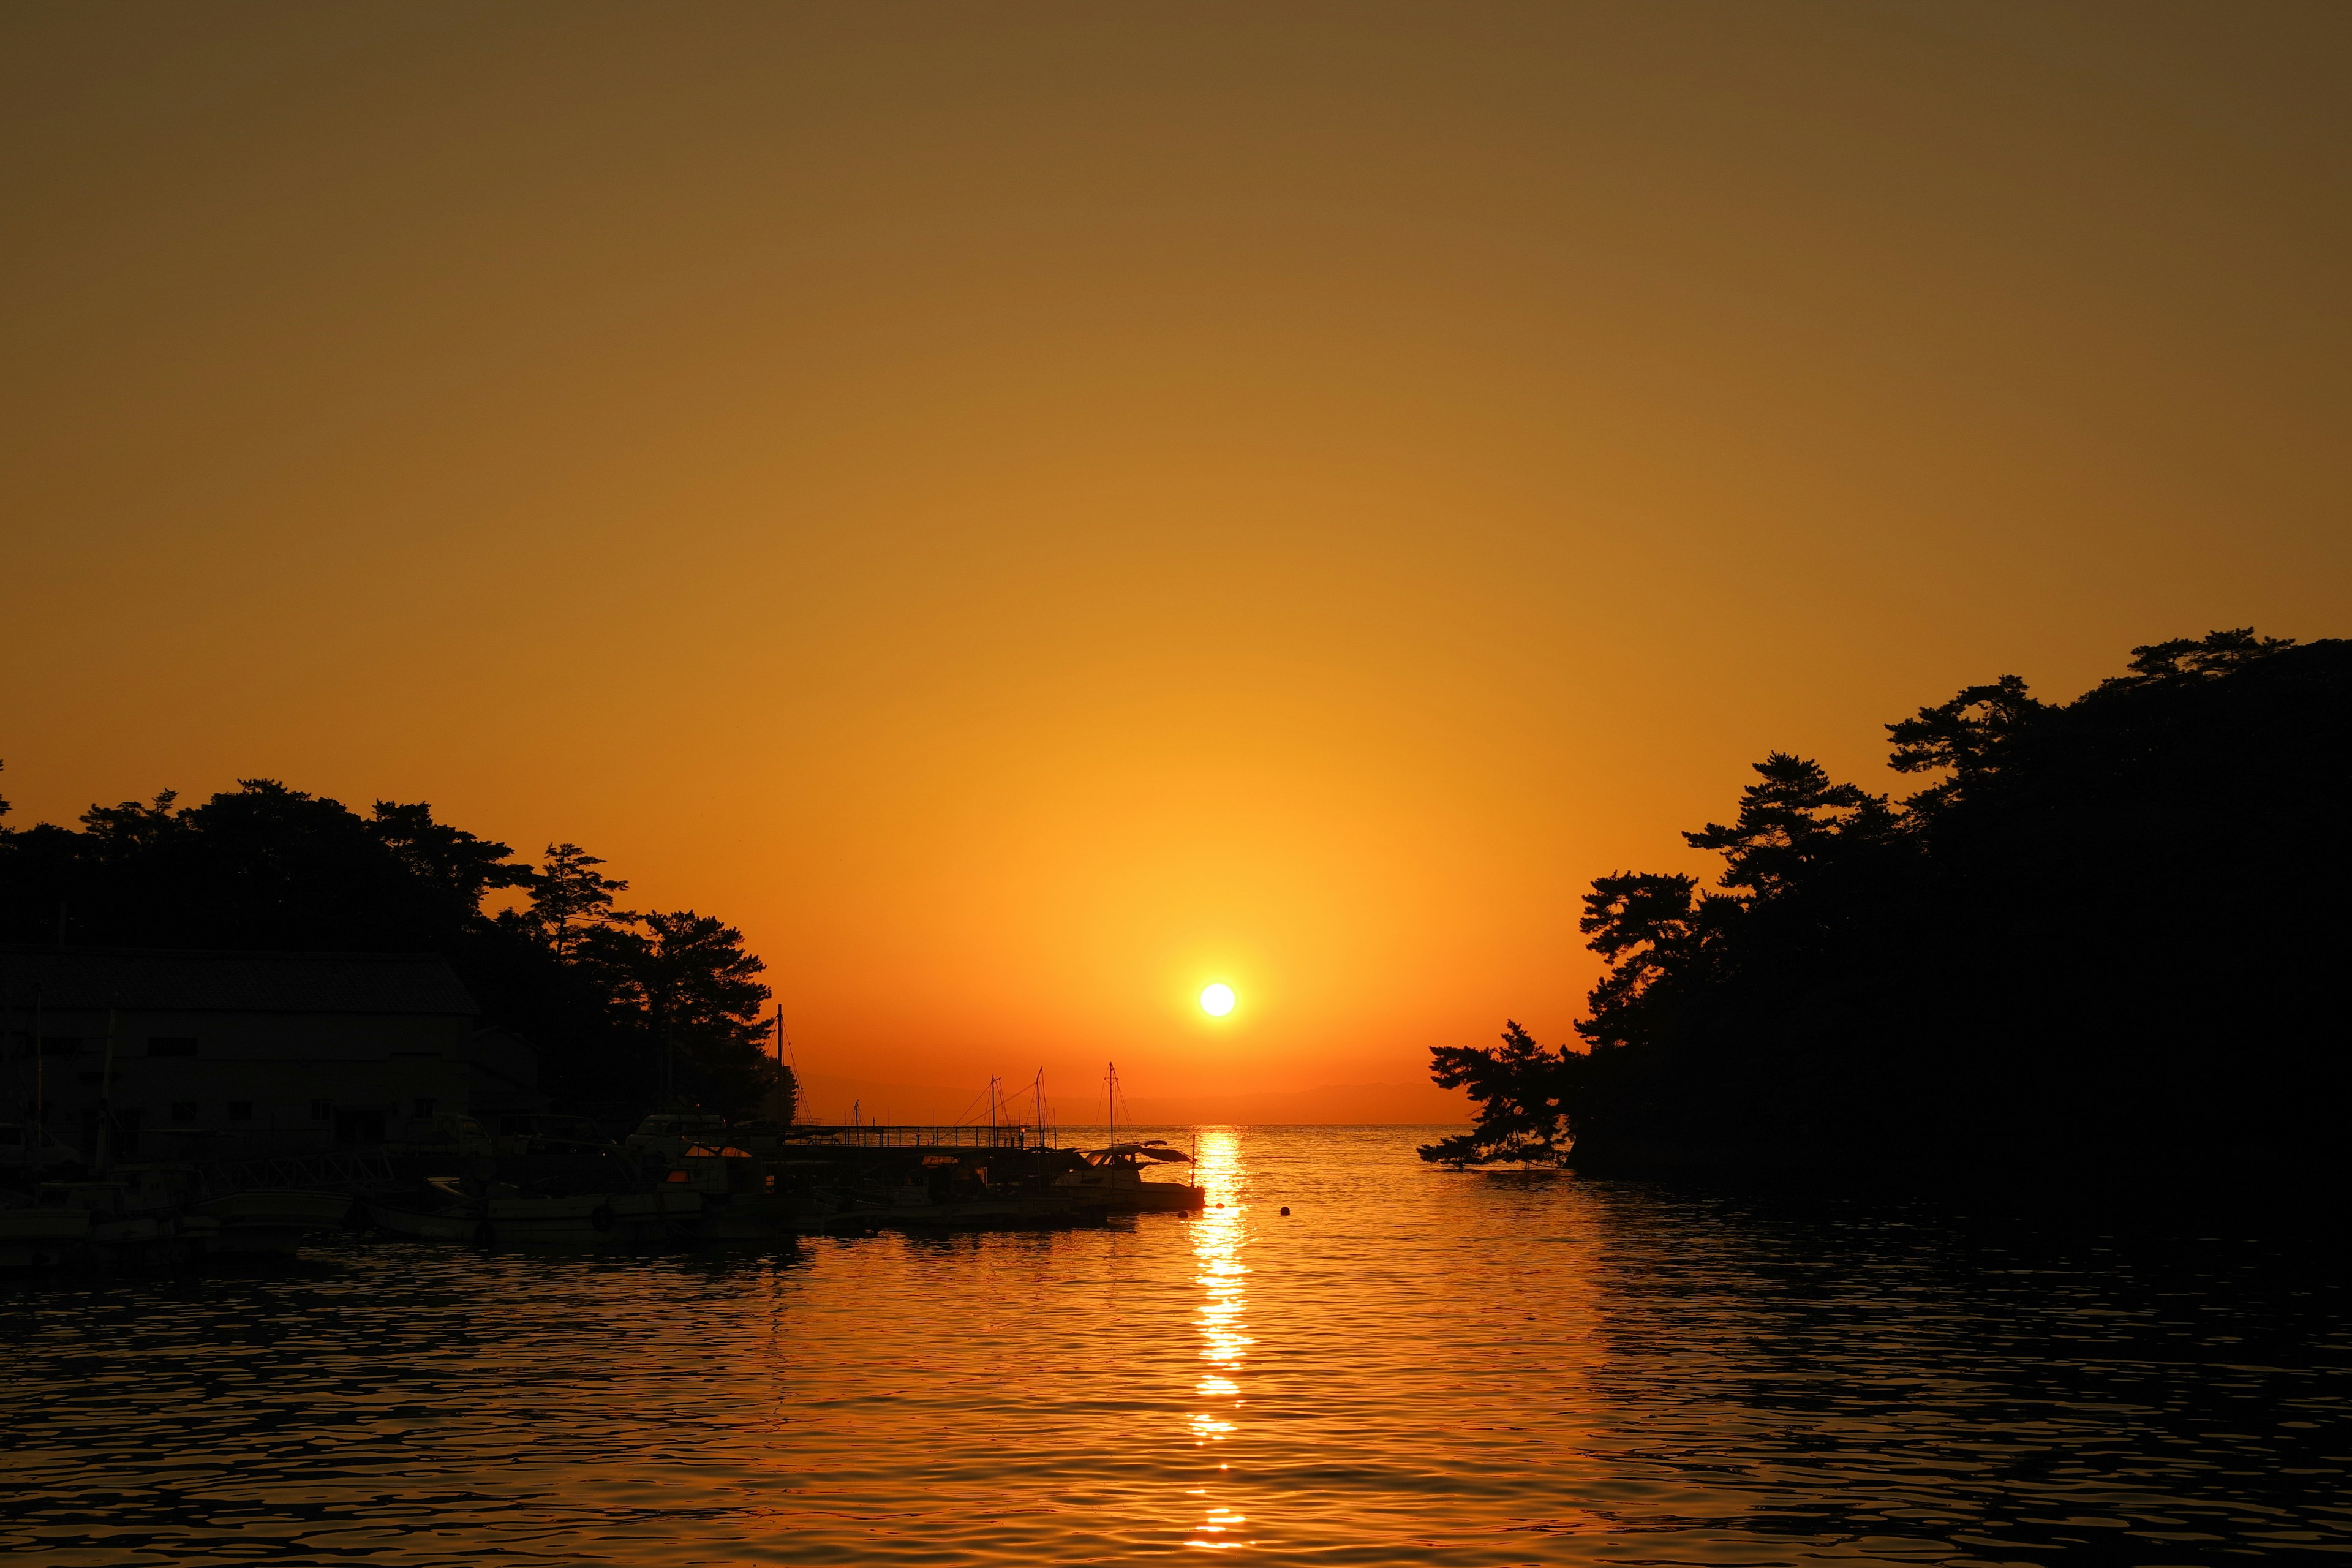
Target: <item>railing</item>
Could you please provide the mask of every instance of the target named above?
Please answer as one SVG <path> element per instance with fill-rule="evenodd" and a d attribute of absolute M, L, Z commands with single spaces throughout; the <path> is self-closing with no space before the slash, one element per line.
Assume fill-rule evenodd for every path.
<path fill-rule="evenodd" d="M 827 1125 L 793 1123 L 783 1131 L 788 1142 L 819 1143 L 832 1146 L 889 1149 L 989 1149 L 1023 1150 L 1046 1149 L 1056 1147 L 1056 1129 L 1018 1125 L 971 1126 Z"/>
<path fill-rule="evenodd" d="M 386 1158 L 354 1155 L 291 1156 L 202 1164 L 196 1168 L 201 1189 L 210 1196 L 239 1191 L 300 1189 L 360 1193 L 391 1191 L 401 1185 Z"/>

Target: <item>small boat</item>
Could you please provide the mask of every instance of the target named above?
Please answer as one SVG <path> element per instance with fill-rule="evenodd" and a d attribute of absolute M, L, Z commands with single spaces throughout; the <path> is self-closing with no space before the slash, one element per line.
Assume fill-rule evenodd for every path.
<path fill-rule="evenodd" d="M 1070 1191 L 1089 1207 L 1098 1205 L 1109 1212 L 1181 1212 L 1203 1207 L 1205 1190 L 1188 1184 L 1146 1181 L 1141 1174 L 1148 1163 L 1189 1163 L 1189 1155 L 1167 1147 L 1161 1140 L 1115 1143 L 1102 1149 L 1082 1152 L 1083 1165 L 1062 1173 L 1053 1183 L 1054 1189 Z"/>
<path fill-rule="evenodd" d="M 87 1208 L 57 1205 L 30 1205 L 0 1210 L 0 1269 L 49 1266 L 74 1259 L 86 1246 L 91 1230 L 91 1214 Z"/>
<path fill-rule="evenodd" d="M 349 1194 L 293 1189 L 259 1189 L 230 1193 L 196 1205 L 195 1215 L 217 1221 L 217 1231 L 205 1248 L 213 1253 L 292 1255 L 309 1237 L 342 1226 L 352 1209 L 354 1201 Z"/>
<path fill-rule="evenodd" d="M 0 1267 L 37 1267 L 54 1264 L 97 1266 L 179 1262 L 196 1250 L 213 1232 L 213 1222 L 184 1215 L 171 1187 L 152 1170 L 127 1171 L 128 1179 L 41 1183 L 32 1202 L 0 1210 Z"/>
<path fill-rule="evenodd" d="M 530 1194 L 500 1183 L 478 1195 L 467 1193 L 457 1178 L 430 1178 L 425 1192 L 413 1197 L 389 1196 L 369 1200 L 366 1215 L 378 1228 L 417 1239 L 492 1245 L 555 1245 L 674 1239 L 691 1231 L 702 1210 L 702 1194 L 689 1190 L 552 1194 Z"/>

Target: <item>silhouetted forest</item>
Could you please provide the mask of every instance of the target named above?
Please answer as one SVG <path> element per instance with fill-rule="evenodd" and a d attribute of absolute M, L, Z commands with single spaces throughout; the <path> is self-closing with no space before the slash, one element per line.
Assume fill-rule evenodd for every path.
<path fill-rule="evenodd" d="M 79 829 L 49 825 L 0 831 L 0 940 L 43 944 L 325 952 L 439 952 L 451 962 L 485 1011 L 485 1022 L 514 1030 L 538 1050 L 543 1086 L 564 1110 L 626 1114 L 670 1101 L 734 1111 L 756 1109 L 777 1081 L 776 1066 L 761 1050 L 759 1010 L 770 994 L 739 931 L 692 910 L 631 912 L 615 902 L 628 884 L 602 874 L 603 861 L 571 844 L 550 845 L 541 866 L 518 863 L 510 847 L 435 820 L 429 805 L 377 801 L 367 814 L 259 778 L 183 809 L 173 794 L 85 812 Z M 490 894 L 519 892 L 523 907 L 485 913 Z"/>
<path fill-rule="evenodd" d="M 2009 675 L 1889 726 L 1893 768 L 1930 782 L 1900 803 L 1831 779 L 1816 763 L 1777 752 L 1757 765 L 1735 821 L 1685 835 L 1726 861 L 1717 889 L 1684 874 L 1619 873 L 1593 882 L 1580 927 L 1612 967 L 1591 994 L 1580 1048 L 1547 1049 L 1512 1022 L 1499 1047 L 1435 1049 L 1434 1078 L 1478 1102 L 1475 1128 L 1421 1151 L 1435 1162 L 1553 1161 L 1592 1173 L 1928 1167 L 1947 1172 L 2037 1170 L 2316 1172 L 2347 1164 L 2352 958 L 2352 642 L 2296 645 L 2242 629 L 2136 648 L 2127 671 L 2069 703 L 2043 704 Z"/>

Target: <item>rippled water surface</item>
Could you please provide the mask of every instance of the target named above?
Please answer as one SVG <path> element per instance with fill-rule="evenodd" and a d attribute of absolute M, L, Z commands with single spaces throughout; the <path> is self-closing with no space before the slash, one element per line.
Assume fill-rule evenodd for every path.
<path fill-rule="evenodd" d="M 2341 1277 L 2309 1238 L 2254 1239 L 2207 1222 L 2125 1229 L 1972 1215 L 1938 1205 L 1735 1198 L 1641 1185 L 1444 1173 L 1415 1162 L 1410 1129 L 1202 1131 L 1209 1211 L 1060 1233 L 806 1240 L 761 1251 L 528 1256 L 383 1243 L 328 1246 L 268 1272 L 59 1279 L 0 1288 L 0 1415 L 6 1435 L 0 1552 L 55 1563 L 1098 1563 L 1205 1552 L 1327 1563 L 2210 1563 L 2333 1558 L 2352 1551 L 2352 1355 Z"/>

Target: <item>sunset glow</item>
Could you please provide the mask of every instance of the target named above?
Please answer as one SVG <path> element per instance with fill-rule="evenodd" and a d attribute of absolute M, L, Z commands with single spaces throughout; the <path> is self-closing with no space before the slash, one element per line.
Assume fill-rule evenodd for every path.
<path fill-rule="evenodd" d="M 2147 637 L 2248 623 L 2317 636 L 2346 600 L 2342 147 L 2299 118 L 2339 45 L 2252 20 L 2232 54 L 2185 16 L 1722 8 L 1496 7 L 1047 7 L 1019 27 L 992 11 L 782 6 L 525 8 L 410 24 L 404 8 L 270 7 L 143 38 L 100 7 L 23 11 L 6 293 L 29 306 L 6 378 L 12 605 L 4 785 L 18 826 L 262 775 L 352 804 L 415 800 L 529 857 L 565 840 L 602 856 L 633 906 L 720 912 L 765 962 L 814 1106 L 950 1118 L 998 1071 L 1088 1084 L 1112 1041 L 1138 1106 L 1288 1094 L 1276 1119 L 1442 1119 L 1465 1103 L 1427 1081 L 1431 1046 L 1488 1039 L 1506 1016 L 1564 1040 L 1601 969 L 1576 926 L 1591 877 L 1673 859 L 1770 745 L 1885 789 L 1883 722 L 1991 671 L 2079 692 Z M 1264 967 L 1232 1015 L 1192 1001 L 1226 954 Z M 1381 1105 L 1338 1108 L 1331 1085 L 1380 1087 Z"/>
<path fill-rule="evenodd" d="M 10 1292 L 11 1540 L 65 1562 L 1094 1563 L 1209 1553 L 1304 1564 L 2106 1563 L 2352 1554 L 2340 1214 L 2352 1189 L 2352 3 L 1044 0 L 36 0 L 0 8 L 0 1287 Z"/>

